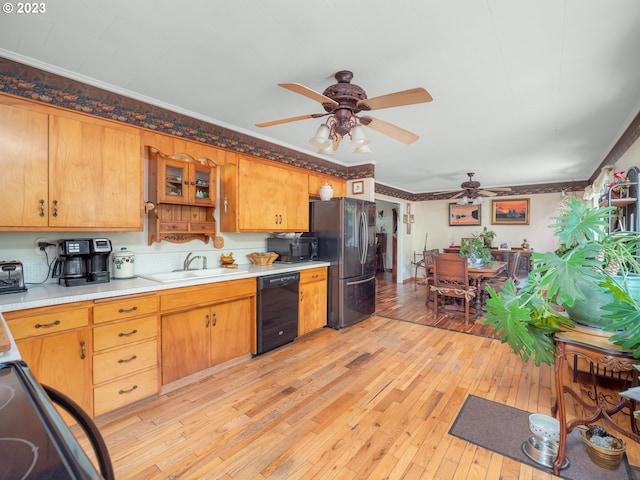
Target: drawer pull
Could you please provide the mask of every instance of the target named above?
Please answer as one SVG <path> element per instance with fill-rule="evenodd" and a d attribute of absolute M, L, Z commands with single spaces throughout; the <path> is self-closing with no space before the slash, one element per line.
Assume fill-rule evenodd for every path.
<path fill-rule="evenodd" d="M 125 332 L 121 332 L 117 335 L 120 337 L 127 337 L 135 334 L 139 332 L 137 331 L 139 330 L 135 329 L 130 332 L 126 333 Z"/>
<path fill-rule="evenodd" d="M 119 313 L 129 313 L 137 310 L 139 308 L 136 306 L 134 306 L 128 309 L 119 308 Z"/>
<path fill-rule="evenodd" d="M 80 341 L 81 350 L 81 354 L 80 358 L 83 359 L 87 358 L 86 357 L 86 345 L 85 341 Z"/>
<path fill-rule="evenodd" d="M 62 322 L 60 320 L 56 320 L 53 322 L 43 324 L 37 323 L 35 326 L 35 328 L 47 328 L 58 325 Z"/>
<path fill-rule="evenodd" d="M 129 389 L 121 389 L 119 392 L 119 394 L 123 394 L 130 393 L 136 390 L 138 387 L 139 386 L 135 385 Z"/>
<path fill-rule="evenodd" d="M 120 359 L 119 358 L 118 363 L 122 364 L 123 363 L 128 363 L 136 359 L 137 357 L 137 355 L 134 355 L 128 359 Z"/>

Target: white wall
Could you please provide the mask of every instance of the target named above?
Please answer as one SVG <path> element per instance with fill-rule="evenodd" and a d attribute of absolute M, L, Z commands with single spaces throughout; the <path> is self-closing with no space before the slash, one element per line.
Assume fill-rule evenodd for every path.
<path fill-rule="evenodd" d="M 548 226 L 551 216 L 557 215 L 557 209 L 561 204 L 562 198 L 560 193 L 545 194 L 522 196 L 500 196 L 501 200 L 513 198 L 530 198 L 530 225 L 526 226 L 498 225 L 491 225 L 491 199 L 485 198 L 484 203 L 481 208 L 481 226 L 449 226 L 448 213 L 451 200 L 418 202 L 412 203 L 412 212 L 415 216 L 415 222 L 412 226 L 412 234 L 406 234 L 406 228 L 402 228 L 404 243 L 402 265 L 403 280 L 410 279 L 415 275 L 411 262 L 414 253 L 422 252 L 425 247 L 425 240 L 427 249 L 437 248 L 441 250 L 450 245 L 459 245 L 461 237 L 470 237 L 481 232 L 485 226 L 496 233 L 494 246 L 503 241 L 510 242 L 515 247 L 520 247 L 525 237 L 534 251 L 549 251 L 557 248 L 557 243 L 552 230 Z M 581 193 L 574 193 L 581 197 Z"/>

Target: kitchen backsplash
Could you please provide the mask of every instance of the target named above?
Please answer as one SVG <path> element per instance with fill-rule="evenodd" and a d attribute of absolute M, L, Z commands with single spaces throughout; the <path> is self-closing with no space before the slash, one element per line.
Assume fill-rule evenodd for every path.
<path fill-rule="evenodd" d="M 207 244 L 197 240 L 182 244 L 174 244 L 163 242 L 149 246 L 146 242 L 146 232 L 123 233 L 115 232 L 108 233 L 88 232 L 69 234 L 33 232 L 1 232 L 0 237 L 0 260 L 15 260 L 23 262 L 25 282 L 29 284 L 44 283 L 56 283 L 58 279 L 47 278 L 48 270 L 47 260 L 45 256 L 36 252 L 34 242 L 38 239 L 45 238 L 53 243 L 63 238 L 110 238 L 114 252 L 124 247 L 135 254 L 135 267 L 134 271 L 136 275 L 164 272 L 181 268 L 186 255 L 191 252 L 195 256 L 206 256 L 208 268 L 216 268 L 220 266 L 220 255 L 232 253 L 237 265 L 246 265 L 251 263 L 246 255 L 255 252 L 264 252 L 266 248 L 266 239 L 268 235 L 263 233 L 224 234 L 225 246 L 221 249 L 215 249 L 211 241 Z M 53 263 L 57 255 L 57 247 L 49 247 L 47 250 L 49 263 Z M 192 267 L 202 268 L 202 258 L 192 262 Z"/>

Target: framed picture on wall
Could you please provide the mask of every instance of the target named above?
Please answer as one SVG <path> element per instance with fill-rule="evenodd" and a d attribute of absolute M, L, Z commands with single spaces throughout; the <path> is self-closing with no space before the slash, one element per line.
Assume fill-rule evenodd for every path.
<path fill-rule="evenodd" d="M 355 194 L 363 194 L 364 192 L 364 181 L 354 181 L 352 184 L 352 193 Z"/>
<path fill-rule="evenodd" d="M 494 225 L 529 225 L 530 212 L 529 209 L 529 200 L 527 197 L 526 199 L 492 200 L 492 218 L 491 223 Z"/>
<path fill-rule="evenodd" d="M 481 226 L 481 205 L 460 205 L 456 203 L 449 203 L 449 226 Z"/>

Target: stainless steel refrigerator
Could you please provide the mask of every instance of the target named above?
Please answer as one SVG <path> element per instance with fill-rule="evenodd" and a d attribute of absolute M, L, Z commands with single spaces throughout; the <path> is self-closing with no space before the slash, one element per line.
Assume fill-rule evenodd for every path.
<path fill-rule="evenodd" d="M 342 329 L 365 319 L 375 312 L 376 285 L 375 272 L 375 229 L 376 203 L 367 201 L 341 197 L 325 201 L 316 201 L 311 203 L 311 234 L 318 238 L 318 252 L 319 260 L 330 262 L 328 281 L 328 325 L 336 329 Z"/>

